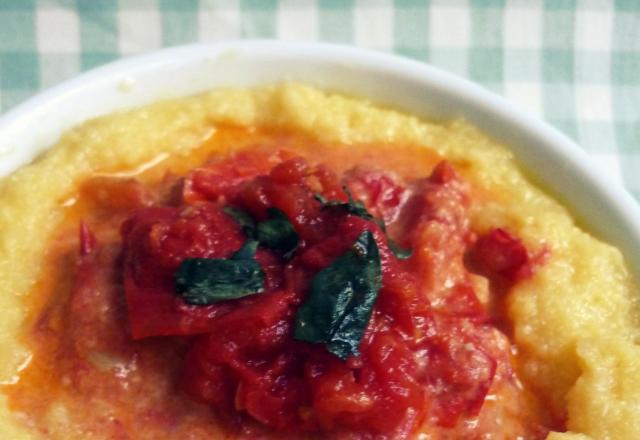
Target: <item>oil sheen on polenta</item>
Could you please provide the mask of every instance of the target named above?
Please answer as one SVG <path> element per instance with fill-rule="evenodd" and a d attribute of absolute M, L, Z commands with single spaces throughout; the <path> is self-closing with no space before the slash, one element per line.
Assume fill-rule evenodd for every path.
<path fill-rule="evenodd" d="M 132 169 L 162 154 L 185 155 L 201 143 L 219 123 L 299 130 L 323 141 L 346 143 L 407 142 L 432 149 L 453 163 L 468 182 L 489 196 L 473 204 L 473 228 L 481 233 L 491 227 L 508 227 L 532 246 L 545 244 L 552 250 L 550 259 L 531 280 L 518 284 L 510 296 L 508 310 L 521 360 L 521 376 L 543 393 L 556 413 L 566 414 L 569 433 L 551 433 L 548 439 L 640 439 L 640 348 L 635 342 L 638 332 L 635 300 L 638 294 L 619 251 L 579 229 L 565 208 L 528 182 L 516 166 L 511 153 L 462 121 L 437 125 L 357 99 L 331 95 L 296 83 L 281 86 L 256 89 L 222 89 L 198 96 L 165 102 L 89 121 L 65 134 L 57 145 L 37 161 L 0 181 L 0 277 L 2 281 L 0 300 L 0 383 L 9 384 L 17 379 L 18 370 L 29 360 L 29 351 L 17 338 L 26 313 L 23 299 L 38 277 L 48 238 L 62 217 L 62 202 L 72 195 L 79 182 L 93 174 Z M 16 439 L 38 437 L 25 431 L 7 407 L 6 397 L 0 393 L 0 437 Z M 63 423 L 64 411 L 52 416 L 51 424 Z"/>

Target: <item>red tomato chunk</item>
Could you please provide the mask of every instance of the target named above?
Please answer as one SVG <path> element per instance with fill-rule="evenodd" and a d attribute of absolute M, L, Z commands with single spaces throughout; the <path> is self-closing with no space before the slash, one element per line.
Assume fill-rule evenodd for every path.
<path fill-rule="evenodd" d="M 444 430 L 479 414 L 498 373 L 504 381 L 513 380 L 508 344 L 499 344 L 491 318 L 476 296 L 464 260 L 474 240 L 466 210 L 470 202 L 466 187 L 449 163 L 441 163 L 430 177 L 406 183 L 390 172 L 358 168 L 339 176 L 322 165 L 310 165 L 304 158 L 281 155 L 276 164 L 257 154 L 238 153 L 229 158 L 192 171 L 184 182 L 181 206 L 142 207 L 132 212 L 122 227 L 124 279 L 130 329 L 135 339 L 157 336 L 183 336 L 190 344 L 182 369 L 181 387 L 194 399 L 209 405 L 235 429 L 252 421 L 283 434 L 321 433 L 352 438 L 407 438 L 427 423 Z M 312 277 L 343 254 L 363 231 L 372 232 L 381 255 L 382 285 L 357 356 L 343 360 L 327 351 L 324 345 L 298 341 L 292 337 L 296 311 L 305 300 Z M 248 239 L 237 221 L 223 211 L 226 206 L 243 209 L 258 221 L 267 219 L 269 207 L 282 210 L 300 237 L 299 245 L 290 261 L 271 249 L 259 246 L 256 257 L 265 275 L 265 292 L 204 306 L 186 304 L 175 292 L 175 272 L 186 258 L 229 258 Z M 474 242 L 471 253 L 477 272 L 489 277 L 500 276 L 516 282 L 528 268 L 528 251 L 516 237 L 498 229 Z M 317 196 L 347 202 L 344 184 L 375 218 L 370 220 L 341 209 L 326 208 Z M 398 244 L 413 251 L 410 259 L 400 260 L 390 251 L 388 233 Z M 94 246 L 84 226 L 84 254 Z"/>
<path fill-rule="evenodd" d="M 527 250 L 519 240 L 511 235 L 506 231 L 502 229 L 494 229 L 486 235 L 480 237 L 472 250 L 472 257 L 480 272 L 492 277 L 504 277 L 510 280 L 517 279 L 522 268 L 526 266 L 529 259 Z"/>

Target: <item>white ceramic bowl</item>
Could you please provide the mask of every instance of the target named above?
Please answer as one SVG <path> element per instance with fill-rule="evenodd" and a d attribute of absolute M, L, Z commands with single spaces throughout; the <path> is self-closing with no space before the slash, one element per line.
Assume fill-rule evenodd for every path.
<path fill-rule="evenodd" d="M 464 117 L 495 138 L 509 145 L 524 168 L 536 182 L 564 203 L 591 232 L 622 249 L 637 279 L 640 279 L 640 207 L 625 190 L 601 174 L 588 155 L 564 135 L 505 100 L 470 82 L 421 63 L 398 57 L 351 47 L 312 43 L 290 43 L 271 41 L 240 41 L 215 44 L 193 45 L 167 49 L 145 55 L 124 59 L 90 71 L 40 94 L 17 107 L 0 118 L 0 177 L 28 162 L 40 152 L 52 145 L 65 130 L 87 119 L 125 108 L 146 104 L 160 99 L 187 95 L 222 86 L 246 86 L 290 80 L 296 80 L 327 89 L 368 98 L 373 101 L 427 118 Z"/>

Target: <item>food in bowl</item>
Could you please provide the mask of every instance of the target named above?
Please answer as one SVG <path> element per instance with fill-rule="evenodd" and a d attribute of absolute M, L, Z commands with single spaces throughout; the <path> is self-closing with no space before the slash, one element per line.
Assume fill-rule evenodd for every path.
<path fill-rule="evenodd" d="M 99 118 L 71 130 L 46 155 L 2 181 L 0 231 L 4 319 L 0 325 L 7 342 L 0 347 L 2 390 L 0 431 L 5 437 L 100 438 L 633 438 L 640 434 L 636 289 L 619 252 L 578 228 L 565 208 L 527 181 L 508 151 L 465 122 L 431 123 L 362 100 L 328 93 L 295 83 L 254 89 L 224 89 Z"/>

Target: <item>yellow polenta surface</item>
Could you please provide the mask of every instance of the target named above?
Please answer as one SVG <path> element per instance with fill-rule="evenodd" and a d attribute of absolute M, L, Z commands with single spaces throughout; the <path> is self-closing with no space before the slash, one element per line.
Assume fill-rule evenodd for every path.
<path fill-rule="evenodd" d="M 551 258 L 530 281 L 519 284 L 510 296 L 509 315 L 515 328 L 515 340 L 523 359 L 522 376 L 549 395 L 549 405 L 567 414 L 569 434 L 551 433 L 549 440 L 596 439 L 640 439 L 640 346 L 635 344 L 638 333 L 636 302 L 638 294 L 619 251 L 577 228 L 566 209 L 528 182 L 516 166 L 511 153 L 462 121 L 440 125 L 426 122 L 398 112 L 376 107 L 366 101 L 327 94 L 306 86 L 291 84 L 258 89 L 225 89 L 198 96 L 161 103 L 92 120 L 68 132 L 46 155 L 0 182 L 0 313 L 0 383 L 15 381 L 21 365 L 28 361 L 30 351 L 17 340 L 25 314 L 23 298 L 37 280 L 49 237 L 62 215 L 61 201 L 73 194 L 78 183 L 93 173 L 131 169 L 161 154 L 184 155 L 200 144 L 219 123 L 268 126 L 300 130 L 325 141 L 346 143 L 409 142 L 433 149 L 452 162 L 472 185 L 492 196 L 472 205 L 473 227 L 479 231 L 498 226 L 509 227 L 534 248 L 546 244 L 551 250 Z M 8 410 L 5 398 L 0 393 L 0 438 L 30 438 Z"/>

